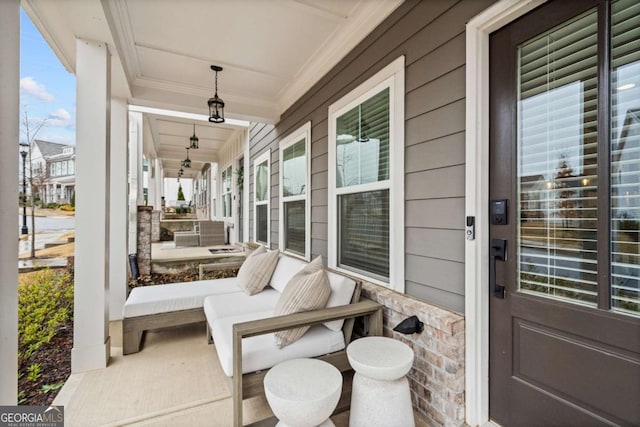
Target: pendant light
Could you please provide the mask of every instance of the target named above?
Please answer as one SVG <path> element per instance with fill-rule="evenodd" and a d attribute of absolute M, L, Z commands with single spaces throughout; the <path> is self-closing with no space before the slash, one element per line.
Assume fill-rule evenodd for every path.
<path fill-rule="evenodd" d="M 191 168 L 191 161 L 189 157 L 189 147 L 186 148 L 187 152 L 187 157 L 182 162 L 182 166 L 185 168 Z"/>
<path fill-rule="evenodd" d="M 195 133 L 195 122 L 193 125 L 193 135 L 189 138 L 190 142 L 190 148 L 193 149 L 198 149 L 199 147 L 199 140 Z"/>
<path fill-rule="evenodd" d="M 208 100 L 209 114 L 209 122 L 216 123 L 221 123 L 225 122 L 224 115 L 224 104 L 223 100 L 218 97 L 218 91 L 217 93 L 218 86 L 217 79 L 218 73 L 224 69 L 221 66 L 211 65 L 211 69 L 215 72 L 215 92 L 213 97 Z"/>

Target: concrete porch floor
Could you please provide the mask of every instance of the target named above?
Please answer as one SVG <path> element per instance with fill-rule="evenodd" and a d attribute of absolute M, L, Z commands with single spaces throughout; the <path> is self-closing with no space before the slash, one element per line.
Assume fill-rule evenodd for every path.
<path fill-rule="evenodd" d="M 65 407 L 65 426 L 200 426 L 227 427 L 232 425 L 232 401 L 227 379 L 220 366 L 213 346 L 207 344 L 204 324 L 148 332 L 142 352 L 122 357 L 121 322 L 112 322 L 110 326 L 112 356 L 108 367 L 104 369 L 71 375 L 53 403 Z M 254 422 L 273 416 L 266 401 L 260 397 L 245 401 L 244 411 L 245 423 Z M 331 418 L 337 427 L 348 427 L 348 413 L 343 413 Z M 428 425 L 416 415 L 416 426 L 421 427 Z"/>

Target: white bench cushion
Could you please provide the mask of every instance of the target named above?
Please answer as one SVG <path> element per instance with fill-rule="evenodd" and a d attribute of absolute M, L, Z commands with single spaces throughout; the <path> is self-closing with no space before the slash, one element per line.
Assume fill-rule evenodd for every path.
<path fill-rule="evenodd" d="M 287 255 L 281 254 L 277 265 L 270 280 L 270 286 L 279 292 L 282 293 L 290 279 L 305 266 L 308 264 L 307 262 Z"/>
<path fill-rule="evenodd" d="M 178 311 L 198 308 L 202 308 L 205 297 L 209 295 L 216 295 L 243 292 L 236 284 L 237 278 L 224 278 L 222 279 L 208 280 L 157 285 L 134 288 L 131 292 L 124 306 L 123 313 L 124 317 L 128 318 L 161 313 Z"/>
<path fill-rule="evenodd" d="M 280 297 L 280 293 L 271 288 L 267 288 L 261 292 L 252 296 L 248 296 L 244 292 L 219 295 L 212 295 L 205 298 L 203 304 L 205 315 L 210 326 L 212 326 L 214 320 L 225 317 L 234 316 L 246 313 L 251 313 L 267 311 L 273 311 Z"/>
<path fill-rule="evenodd" d="M 243 339 L 242 343 L 243 363 L 243 373 L 248 373 L 270 368 L 283 361 L 298 358 L 315 357 L 345 349 L 344 337 L 342 333 L 331 330 L 322 325 L 315 325 L 307 333 L 294 343 L 281 349 L 277 346 L 273 334 L 262 335 Z M 272 311 L 259 312 L 221 318 L 214 321 L 212 325 L 212 335 L 220 363 L 224 372 L 228 377 L 232 377 L 233 371 L 233 357 L 232 332 L 233 324 L 248 321 L 272 317 Z"/>
<path fill-rule="evenodd" d="M 345 276 L 331 272 L 327 272 L 332 292 L 327 303 L 326 307 L 329 308 L 346 305 L 350 304 L 356 284 L 355 281 Z M 341 331 L 345 320 L 334 320 L 336 321 L 326 322 L 323 324 L 328 328 L 334 331 Z"/>

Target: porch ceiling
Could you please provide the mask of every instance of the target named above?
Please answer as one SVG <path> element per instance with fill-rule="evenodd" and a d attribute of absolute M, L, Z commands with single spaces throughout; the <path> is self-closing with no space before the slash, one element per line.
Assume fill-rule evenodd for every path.
<path fill-rule="evenodd" d="M 186 148 L 189 144 L 189 138 L 193 133 L 193 127 L 195 123 L 195 133 L 199 140 L 199 150 L 189 150 L 189 157 L 192 161 L 191 168 L 185 169 L 184 178 L 194 178 L 197 172 L 201 170 L 205 163 L 218 161 L 218 152 L 225 142 L 234 137 L 242 129 L 231 125 L 213 125 L 207 122 L 146 113 L 145 117 L 151 133 L 155 154 L 162 162 L 165 177 L 177 177 L 178 171 L 181 167 L 181 161 L 186 158 L 187 153 Z"/>
<path fill-rule="evenodd" d="M 274 124 L 285 111 L 400 4 L 403 0 L 183 0 L 22 0 L 24 9 L 67 69 L 75 73 L 76 38 L 106 42 L 112 55 L 112 96 L 127 99 L 131 105 L 208 115 L 207 100 L 213 95 L 214 75 L 210 68 L 211 63 L 225 67 L 219 75 L 219 95 L 225 102 L 225 117 Z M 152 144 L 145 140 L 145 149 L 162 160 L 166 177 L 176 177 L 195 121 L 144 113 L 146 131 L 152 136 Z M 184 177 L 193 177 L 205 162 L 216 162 L 218 151 L 238 128 L 214 125 L 204 121 L 196 121 L 200 150 L 189 150 L 193 165 Z"/>

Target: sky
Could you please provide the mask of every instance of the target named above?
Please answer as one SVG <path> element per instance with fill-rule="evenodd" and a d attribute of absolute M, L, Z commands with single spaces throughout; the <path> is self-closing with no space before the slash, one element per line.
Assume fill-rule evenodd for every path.
<path fill-rule="evenodd" d="M 75 76 L 66 70 L 24 11 L 21 9 L 20 96 L 21 132 L 21 142 L 27 142 L 23 123 L 25 110 L 28 114 L 31 133 L 45 119 L 45 124 L 34 138 L 47 141 L 75 145 L 75 116 L 76 109 Z"/>

